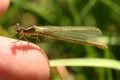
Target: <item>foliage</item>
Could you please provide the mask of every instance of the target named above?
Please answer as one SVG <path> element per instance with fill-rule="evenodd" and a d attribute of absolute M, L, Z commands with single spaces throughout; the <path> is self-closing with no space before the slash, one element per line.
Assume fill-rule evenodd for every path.
<path fill-rule="evenodd" d="M 18 22 L 25 26 L 34 24 L 43 26 L 44 25 L 71 26 L 96 26 L 102 30 L 104 36 L 99 39 L 104 42 L 108 45 L 109 48 L 104 50 L 99 49 L 95 47 L 92 47 L 87 45 L 83 45 L 61 41 L 46 38 L 42 37 L 40 39 L 41 43 L 40 45 L 47 54 L 49 58 L 51 63 L 51 67 L 54 66 L 67 65 L 70 63 L 74 63 L 67 67 L 68 71 L 73 75 L 76 80 L 120 80 L 120 67 L 120 62 L 118 61 L 120 58 L 119 50 L 120 46 L 120 41 L 119 43 L 120 38 L 119 33 L 120 27 L 120 1 L 118 0 L 11 0 L 11 4 L 9 9 L 5 16 L 3 16 L 0 20 L 0 34 L 3 36 L 10 36 L 13 31 L 14 25 Z M 60 79 L 54 72 L 51 72 L 51 80 L 55 80 Z M 55 59 L 60 59 L 63 63 L 57 64 L 57 63 Z M 86 64 L 86 60 L 88 60 L 90 64 L 90 65 Z M 107 64 L 106 60 L 108 60 L 108 66 L 103 64 Z M 110 65 L 109 61 L 110 62 L 114 65 Z M 73 64 L 76 62 L 77 64 Z M 80 63 L 84 63 L 83 64 L 79 64 Z M 66 64 L 64 64 L 65 61 Z M 82 58 L 83 60 L 80 59 Z M 100 58 L 99 60 L 97 59 Z"/>

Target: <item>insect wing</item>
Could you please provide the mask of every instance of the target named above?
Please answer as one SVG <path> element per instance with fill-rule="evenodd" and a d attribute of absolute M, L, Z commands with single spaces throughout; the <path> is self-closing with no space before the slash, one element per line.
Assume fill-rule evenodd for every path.
<path fill-rule="evenodd" d="M 39 33 L 41 33 L 45 36 L 56 38 L 60 39 L 58 38 L 60 38 L 72 40 L 83 41 L 88 41 L 93 38 L 96 38 L 102 34 L 100 30 L 98 28 L 94 27 L 52 27 L 54 26 L 50 27 L 51 26 L 47 27 L 36 27 L 37 30 L 41 32 Z"/>
<path fill-rule="evenodd" d="M 71 26 L 67 27 L 55 27 L 51 26 L 41 27 L 36 27 L 35 25 L 36 32 L 40 33 L 39 34 L 39 35 L 44 36 L 51 38 L 53 38 L 66 41 L 74 42 L 82 44 L 89 44 L 89 45 L 98 47 L 102 49 L 108 48 L 107 47 L 107 46 L 101 43 L 95 42 L 97 41 L 96 38 L 100 36 L 101 34 L 102 36 L 102 33 L 98 28 L 94 27 L 79 27 L 81 26 L 77 27 L 69 27 Z"/>

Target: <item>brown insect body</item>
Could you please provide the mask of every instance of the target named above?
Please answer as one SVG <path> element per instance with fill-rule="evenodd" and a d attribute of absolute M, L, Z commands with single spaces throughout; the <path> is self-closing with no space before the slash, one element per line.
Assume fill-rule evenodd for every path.
<path fill-rule="evenodd" d="M 42 27 L 34 26 L 34 25 L 26 27 L 22 27 L 18 24 L 17 23 L 15 29 L 16 33 L 23 35 L 22 36 L 23 38 L 24 34 L 26 36 L 31 35 L 35 35 L 39 36 L 37 35 L 44 36 L 50 38 L 55 38 L 55 39 L 67 41 L 74 42 L 82 44 L 87 44 L 98 47 L 103 49 L 107 48 L 107 46 L 101 43 L 96 42 L 88 40 L 90 38 L 95 38 L 102 34 L 100 30 L 98 28 L 94 27 L 69 27 L 71 26 L 67 27 L 62 27 L 48 26 Z"/>

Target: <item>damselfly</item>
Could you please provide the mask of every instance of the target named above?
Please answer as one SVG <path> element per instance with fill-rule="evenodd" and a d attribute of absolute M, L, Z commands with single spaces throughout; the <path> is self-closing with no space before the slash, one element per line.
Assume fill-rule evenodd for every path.
<path fill-rule="evenodd" d="M 98 47 L 103 49 L 107 48 L 107 46 L 101 43 L 95 42 L 96 41 L 92 41 L 89 39 L 94 39 L 98 37 L 102 34 L 101 30 L 97 29 L 99 28 L 93 27 L 87 27 L 75 26 L 77 27 L 73 26 L 63 26 L 65 27 L 61 26 L 62 27 L 58 26 L 60 27 L 56 26 L 36 26 L 34 25 L 26 27 L 21 27 L 17 22 L 15 29 L 16 33 L 20 34 L 21 35 L 20 39 L 21 38 L 25 36 L 37 35 L 38 37 L 38 35 L 43 36 L 50 38 L 55 38 L 55 39 L 67 41 L 74 42 L 82 44 L 87 44 L 89 45 Z"/>

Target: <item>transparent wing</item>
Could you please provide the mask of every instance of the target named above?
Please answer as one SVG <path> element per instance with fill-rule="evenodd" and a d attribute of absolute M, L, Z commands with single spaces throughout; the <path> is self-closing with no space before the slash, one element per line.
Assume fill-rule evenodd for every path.
<path fill-rule="evenodd" d="M 77 40 L 75 39 L 80 40 L 86 40 L 98 37 L 99 36 L 102 34 L 100 30 L 98 28 L 94 27 L 36 27 L 37 30 L 41 33 L 45 34 L 46 35 L 53 36 L 61 38 L 66 38 L 73 39 Z"/>
<path fill-rule="evenodd" d="M 102 34 L 100 30 L 98 28 L 94 27 L 79 27 L 81 26 L 75 27 L 73 26 L 69 27 L 71 26 L 67 27 L 59 27 L 51 26 L 41 27 L 37 27 L 35 26 L 37 33 L 38 31 L 40 35 L 52 38 L 56 38 L 56 39 L 68 41 L 81 43 L 82 44 L 90 44 L 94 46 L 98 46 L 96 45 L 100 43 L 97 43 L 91 40 L 93 40 L 93 39 L 98 37 Z"/>

